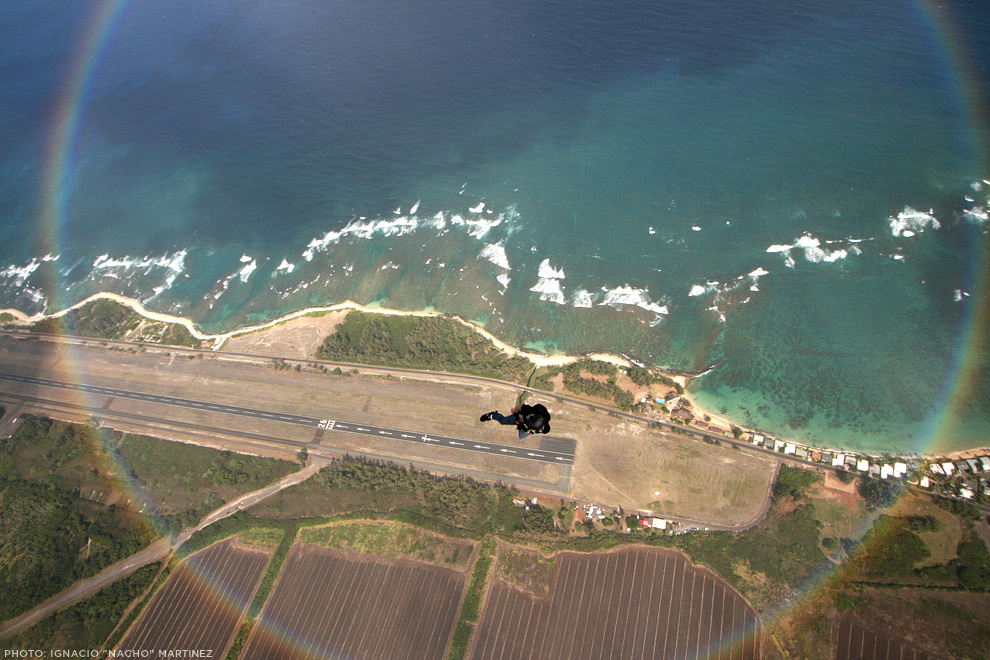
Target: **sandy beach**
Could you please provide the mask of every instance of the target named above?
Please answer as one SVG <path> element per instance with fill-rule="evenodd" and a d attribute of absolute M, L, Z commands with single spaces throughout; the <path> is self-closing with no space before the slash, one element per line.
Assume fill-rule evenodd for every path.
<path fill-rule="evenodd" d="M 312 314 L 351 310 L 388 315 L 423 317 L 444 317 L 451 318 L 479 333 L 507 354 L 527 358 L 537 366 L 552 366 L 565 365 L 586 357 L 610 362 L 623 367 L 632 366 L 630 362 L 621 356 L 605 354 L 595 354 L 587 356 L 565 355 L 545 355 L 522 350 L 503 342 L 483 328 L 460 317 L 427 310 L 409 311 L 362 305 L 349 300 L 328 306 L 309 307 L 257 325 L 244 327 L 220 334 L 210 334 L 201 332 L 190 319 L 182 317 L 150 311 L 137 300 L 114 293 L 102 292 L 93 295 L 63 310 L 51 314 L 28 316 L 15 309 L 1 309 L 0 313 L 7 313 L 13 316 L 18 324 L 35 323 L 44 319 L 60 317 L 93 301 L 104 299 L 111 300 L 126 306 L 142 316 L 151 320 L 182 325 L 198 340 L 212 342 L 215 350 L 230 338 L 267 329 L 288 321 Z"/>

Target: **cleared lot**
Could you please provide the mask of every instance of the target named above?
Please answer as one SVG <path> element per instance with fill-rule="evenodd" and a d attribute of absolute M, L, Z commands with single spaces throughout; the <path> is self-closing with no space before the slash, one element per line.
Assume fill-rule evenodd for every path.
<path fill-rule="evenodd" d="M 760 625 L 755 613 L 736 592 L 706 569 L 695 567 L 677 552 L 643 548 L 630 548 L 591 554 L 562 553 L 556 556 L 548 594 L 539 598 L 503 580 L 496 580 L 486 598 L 471 657 L 475 660 L 535 660 L 591 658 L 630 659 L 717 658 L 721 660 L 747 660 L 760 658 Z"/>
<path fill-rule="evenodd" d="M 316 658 L 380 659 L 413 658 L 441 660 L 444 656 L 466 584 L 465 573 L 410 560 L 381 558 L 301 543 L 297 543 L 291 550 L 281 574 L 250 636 L 242 658 L 246 660 L 264 660 Z"/>
<path fill-rule="evenodd" d="M 221 657 L 231 640 L 269 560 L 268 552 L 238 545 L 229 538 L 192 555 L 180 565 L 156 594 L 145 610 L 119 644 L 118 649 L 124 652 L 151 652 L 155 658 L 161 652 L 188 649 L 213 650 L 212 657 Z"/>

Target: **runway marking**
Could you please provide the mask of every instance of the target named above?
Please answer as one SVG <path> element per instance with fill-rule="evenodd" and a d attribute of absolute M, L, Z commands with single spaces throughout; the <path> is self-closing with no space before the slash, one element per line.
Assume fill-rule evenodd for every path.
<path fill-rule="evenodd" d="M 510 453 L 516 453 L 515 450 L 503 448 L 500 449 L 501 452 Z"/>
<path fill-rule="evenodd" d="M 453 441 L 448 441 L 448 444 L 462 446 L 464 443 Z"/>
<path fill-rule="evenodd" d="M 487 446 L 475 444 L 474 447 L 474 448 L 483 449 L 489 449 L 489 447 Z"/>

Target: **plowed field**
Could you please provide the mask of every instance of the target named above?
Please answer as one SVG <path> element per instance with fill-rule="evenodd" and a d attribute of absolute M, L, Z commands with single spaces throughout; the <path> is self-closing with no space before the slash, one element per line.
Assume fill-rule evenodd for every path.
<path fill-rule="evenodd" d="M 297 543 L 290 552 L 279 578 L 249 638 L 242 660 L 263 660 L 327 658 L 357 660 L 413 658 L 443 660 L 466 584 L 466 576 L 460 572 L 410 560 L 381 558 L 307 544 Z"/>
<path fill-rule="evenodd" d="M 835 660 L 937 660 L 937 657 L 927 653 L 891 636 L 871 631 L 854 620 L 846 618 L 837 626 L 835 635 L 836 653 Z"/>
<path fill-rule="evenodd" d="M 500 579 L 493 583 L 482 611 L 471 657 L 475 660 L 563 660 L 597 658 L 612 660 L 695 658 L 729 660 L 748 660 L 760 658 L 759 622 L 752 608 L 731 588 L 707 570 L 693 566 L 679 553 L 654 549 L 632 548 L 603 553 L 588 554 L 566 553 L 557 554 L 548 595 L 539 599 Z"/>
<path fill-rule="evenodd" d="M 213 650 L 212 657 L 222 657 L 256 588 L 269 559 L 269 553 L 236 545 L 231 538 L 192 555 L 180 565 L 156 594 L 142 614 L 121 641 L 119 650 L 127 652 L 152 651 L 151 657 L 159 657 L 160 652 L 195 650 Z"/>

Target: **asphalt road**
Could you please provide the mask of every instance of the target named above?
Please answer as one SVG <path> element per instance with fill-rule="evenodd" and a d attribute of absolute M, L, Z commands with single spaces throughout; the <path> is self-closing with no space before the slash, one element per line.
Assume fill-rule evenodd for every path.
<path fill-rule="evenodd" d="M 0 380 L 76 391 L 198 410 L 234 415 L 267 421 L 279 422 L 338 432 L 343 432 L 476 452 L 560 465 L 572 465 L 574 460 L 573 452 L 534 449 L 427 434 L 338 420 L 318 418 L 287 413 L 135 391 L 38 377 L 0 373 Z"/>

